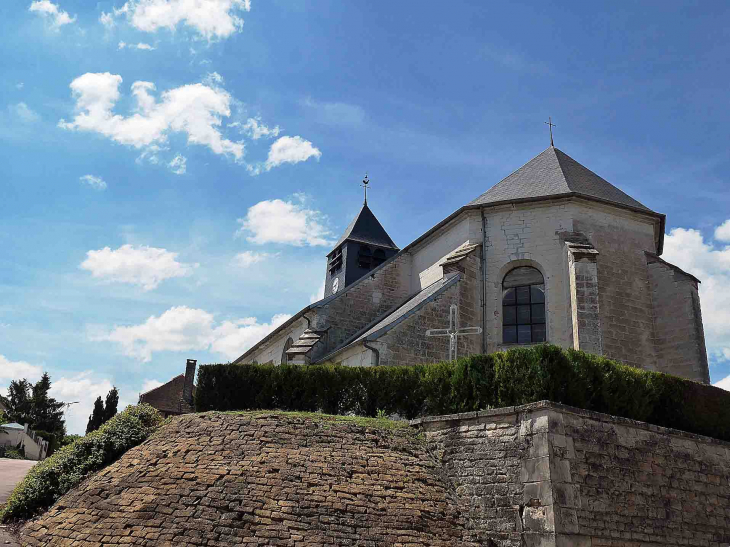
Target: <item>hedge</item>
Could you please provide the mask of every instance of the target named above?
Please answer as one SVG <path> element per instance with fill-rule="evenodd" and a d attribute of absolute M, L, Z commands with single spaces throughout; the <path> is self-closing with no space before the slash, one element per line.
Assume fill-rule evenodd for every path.
<path fill-rule="evenodd" d="M 634 368 L 598 356 L 546 344 L 485 355 L 475 355 L 450 362 L 425 365 L 384 367 L 347 367 L 329 364 L 304 366 L 296 365 L 223 364 L 202 366 L 199 370 L 195 405 L 198 411 L 223 410 L 275 409 L 375 416 L 379 410 L 411 419 L 420 416 L 446 414 L 517 405 L 546 400 L 709 436 L 730 441 L 730 393 L 721 389 L 661 373 Z"/>
<path fill-rule="evenodd" d="M 131 406 L 108 421 L 98 430 L 60 449 L 52 456 L 34 466 L 12 493 L 5 507 L 0 514 L 0 521 L 5 522 L 13 520 L 30 518 L 46 510 L 64 494 L 77 485 L 91 473 L 100 469 L 113 462 L 129 449 L 142 443 L 163 421 L 161 415 L 151 406 L 144 404 L 136 406 Z"/>

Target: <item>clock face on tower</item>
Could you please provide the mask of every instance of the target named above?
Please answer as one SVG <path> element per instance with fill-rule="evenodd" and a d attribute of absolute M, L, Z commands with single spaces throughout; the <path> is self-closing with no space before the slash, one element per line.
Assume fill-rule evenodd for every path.
<path fill-rule="evenodd" d="M 337 292 L 339 288 L 339 278 L 337 278 L 333 281 L 332 286 L 332 292 L 333 294 Z"/>

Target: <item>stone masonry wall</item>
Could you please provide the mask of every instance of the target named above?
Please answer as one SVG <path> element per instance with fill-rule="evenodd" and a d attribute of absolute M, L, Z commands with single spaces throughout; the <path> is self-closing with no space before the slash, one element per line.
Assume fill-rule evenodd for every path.
<path fill-rule="evenodd" d="M 23 546 L 56 546 L 97 547 L 101 545 L 128 545 L 166 547 L 288 546 L 295 547 L 333 546 L 474 547 L 478 544 L 462 541 L 463 525 L 448 488 L 422 442 L 409 427 L 387 429 L 332 418 L 279 413 L 209 414 L 178 416 L 140 446 L 127 452 L 123 457 L 60 499 L 48 512 L 26 525 L 22 532 Z"/>
<path fill-rule="evenodd" d="M 450 305 L 458 304 L 460 326 L 479 326 L 481 322 L 480 297 L 480 255 L 477 250 L 450 268 L 461 273 L 461 279 L 418 311 L 376 341 L 369 343 L 380 350 L 380 365 L 397 366 L 447 361 L 449 356 L 449 337 L 429 337 L 425 335 L 426 330 L 436 328 L 449 328 Z M 465 356 L 481 352 L 481 335 L 469 335 L 458 337 L 458 356 Z"/>
<path fill-rule="evenodd" d="M 655 340 L 658 369 L 667 373 L 706 383 L 710 382 L 697 282 L 691 277 L 657 257 L 647 253 L 646 258 L 651 286 L 654 312 Z"/>
<path fill-rule="evenodd" d="M 581 410 L 554 403 L 544 402 L 521 406 L 416 420 L 412 423 L 424 430 L 430 450 L 441 464 L 456 493 L 459 510 L 465 516 L 466 537 L 473 541 L 491 540 L 497 546 L 588 547 L 730 546 L 730 443 L 608 415 Z"/>
<path fill-rule="evenodd" d="M 658 370 L 654 344 L 654 325 L 651 293 L 644 251 L 655 251 L 653 222 L 637 214 L 596 204 L 575 206 L 574 231 L 585 234 L 599 253 L 597 260 L 599 302 L 602 336 L 603 355 L 630 365 L 651 370 Z"/>
<path fill-rule="evenodd" d="M 382 314 L 404 301 L 410 295 L 410 268 L 411 258 L 409 254 L 404 253 L 394 259 L 378 271 L 349 286 L 337 297 L 317 310 L 313 326 L 316 330 L 327 329 L 326 343 L 319 343 L 312 352 L 312 360 L 314 361 L 330 352 L 365 327 Z"/>

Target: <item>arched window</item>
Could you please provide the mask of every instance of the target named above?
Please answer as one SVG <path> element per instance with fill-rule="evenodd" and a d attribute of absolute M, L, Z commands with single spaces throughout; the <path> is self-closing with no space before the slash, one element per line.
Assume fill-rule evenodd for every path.
<path fill-rule="evenodd" d="M 531 267 L 519 267 L 512 270 L 505 275 L 502 286 L 503 290 L 502 312 L 503 322 L 503 344 L 544 342 L 546 337 L 545 290 L 544 279 L 539 270 Z"/>
<path fill-rule="evenodd" d="M 373 254 L 373 258 L 372 265 L 373 268 L 377 267 L 385 261 L 385 254 L 384 250 L 380 249 L 376 249 Z"/>
<path fill-rule="evenodd" d="M 372 251 L 369 246 L 361 245 L 358 252 L 358 267 L 365 269 L 370 269 L 372 264 Z"/>
<path fill-rule="evenodd" d="M 283 364 L 287 364 L 288 362 L 288 356 L 286 352 L 293 344 L 293 340 L 290 336 L 285 343 L 282 354 L 280 363 Z"/>
<path fill-rule="evenodd" d="M 329 271 L 331 276 L 335 274 L 341 270 L 342 266 L 342 246 L 338 248 L 330 254 L 328 264 Z"/>

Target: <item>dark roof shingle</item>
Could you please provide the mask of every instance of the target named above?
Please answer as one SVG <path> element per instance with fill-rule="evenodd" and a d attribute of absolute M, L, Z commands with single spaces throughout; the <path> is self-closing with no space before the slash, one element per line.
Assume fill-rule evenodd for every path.
<path fill-rule="evenodd" d="M 398 248 L 369 208 L 366 202 L 360 211 L 347 228 L 334 247 L 336 250 L 344 241 L 349 240 L 398 250 Z"/>
<path fill-rule="evenodd" d="M 578 162 L 558 149 L 551 146 L 547 149 L 472 201 L 467 205 L 479 205 L 572 194 L 590 197 L 649 212 L 654 212 Z"/>

